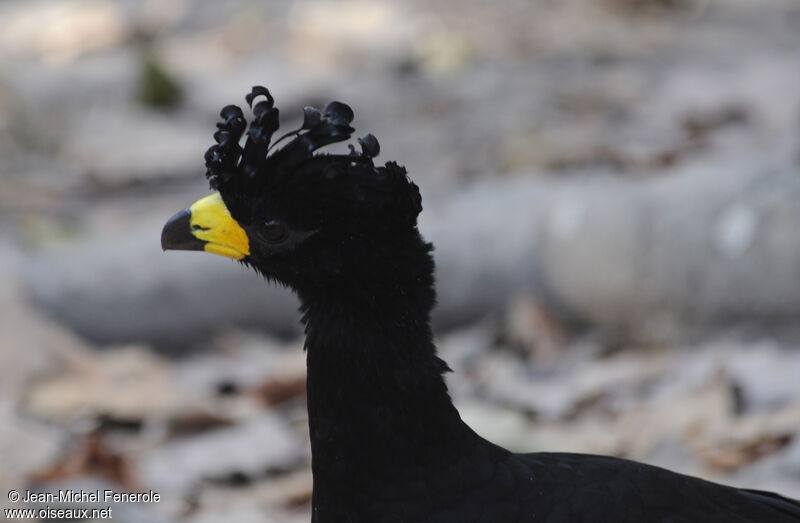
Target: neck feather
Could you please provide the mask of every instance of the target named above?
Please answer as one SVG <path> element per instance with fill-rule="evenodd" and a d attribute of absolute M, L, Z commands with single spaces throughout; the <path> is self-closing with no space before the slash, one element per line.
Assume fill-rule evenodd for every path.
<path fill-rule="evenodd" d="M 384 265 L 386 285 L 375 285 L 382 274 L 373 272 L 366 280 L 353 281 L 327 297 L 302 298 L 307 337 L 308 403 L 316 497 L 323 483 L 334 484 L 341 480 L 352 486 L 354 478 L 362 478 L 365 483 L 377 480 L 389 469 L 397 473 L 404 469 L 436 466 L 437 453 L 430 450 L 452 446 L 471 432 L 463 423 L 451 401 L 443 378 L 448 366 L 437 357 L 430 327 L 430 312 L 434 304 L 433 269 L 429 246 L 417 236 L 418 242 L 402 252 L 398 263 Z M 376 292 L 365 292 L 365 285 L 370 285 Z"/>

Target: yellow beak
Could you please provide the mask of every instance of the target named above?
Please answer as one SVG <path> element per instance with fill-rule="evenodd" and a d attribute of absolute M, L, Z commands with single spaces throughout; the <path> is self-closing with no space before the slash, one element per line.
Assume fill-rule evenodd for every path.
<path fill-rule="evenodd" d="M 245 231 L 233 218 L 224 203 L 219 193 L 215 193 L 197 201 L 188 208 L 179 212 L 169 219 L 162 231 L 161 242 L 163 250 L 200 250 L 239 260 L 250 254 L 249 245 L 249 240 Z"/>

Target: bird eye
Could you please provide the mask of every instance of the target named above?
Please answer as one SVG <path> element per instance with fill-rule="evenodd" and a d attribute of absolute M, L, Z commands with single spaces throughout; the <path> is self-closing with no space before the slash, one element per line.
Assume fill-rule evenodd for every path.
<path fill-rule="evenodd" d="M 287 236 L 287 227 L 281 222 L 272 220 L 265 223 L 264 228 L 264 236 L 267 241 L 274 243 L 283 241 Z"/>

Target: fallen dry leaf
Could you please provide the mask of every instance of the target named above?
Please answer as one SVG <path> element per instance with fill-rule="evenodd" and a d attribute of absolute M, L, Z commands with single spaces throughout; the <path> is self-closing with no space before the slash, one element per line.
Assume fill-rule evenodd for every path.
<path fill-rule="evenodd" d="M 725 472 L 731 472 L 780 450 L 792 441 L 794 434 L 765 434 L 754 440 L 744 441 L 731 441 L 715 445 L 695 449 L 694 454 L 709 467 Z"/>
<path fill-rule="evenodd" d="M 213 412 L 209 412 L 198 410 L 193 410 L 182 413 L 178 413 L 171 418 L 168 425 L 170 435 L 175 436 L 185 436 L 195 434 L 222 427 L 233 425 L 233 420 L 225 417 Z"/>
<path fill-rule="evenodd" d="M 96 476 L 104 478 L 123 486 L 135 489 L 137 486 L 130 463 L 120 454 L 109 447 L 100 431 L 93 431 L 84 437 L 76 447 L 60 461 L 47 469 L 30 475 L 29 479 L 34 482 L 49 482 L 79 476 Z"/>
<path fill-rule="evenodd" d="M 567 336 L 565 328 L 557 317 L 542 303 L 530 297 L 523 297 L 516 300 L 509 309 L 506 321 L 506 333 L 509 343 L 521 347 L 524 352 L 535 359 L 546 362 L 555 360 L 566 344 Z"/>
<path fill-rule="evenodd" d="M 306 392 L 306 379 L 304 375 L 294 377 L 270 379 L 266 381 L 252 390 L 252 394 L 269 406 L 281 403 L 297 397 L 305 396 Z"/>

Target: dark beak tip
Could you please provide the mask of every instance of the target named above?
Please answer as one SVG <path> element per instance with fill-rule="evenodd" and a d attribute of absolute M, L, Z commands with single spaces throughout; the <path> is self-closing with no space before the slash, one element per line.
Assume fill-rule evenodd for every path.
<path fill-rule="evenodd" d="M 191 231 L 191 211 L 187 208 L 175 214 L 167 221 L 162 230 L 161 237 L 161 246 L 163 251 L 170 250 L 203 250 L 205 242 L 195 237 Z"/>

